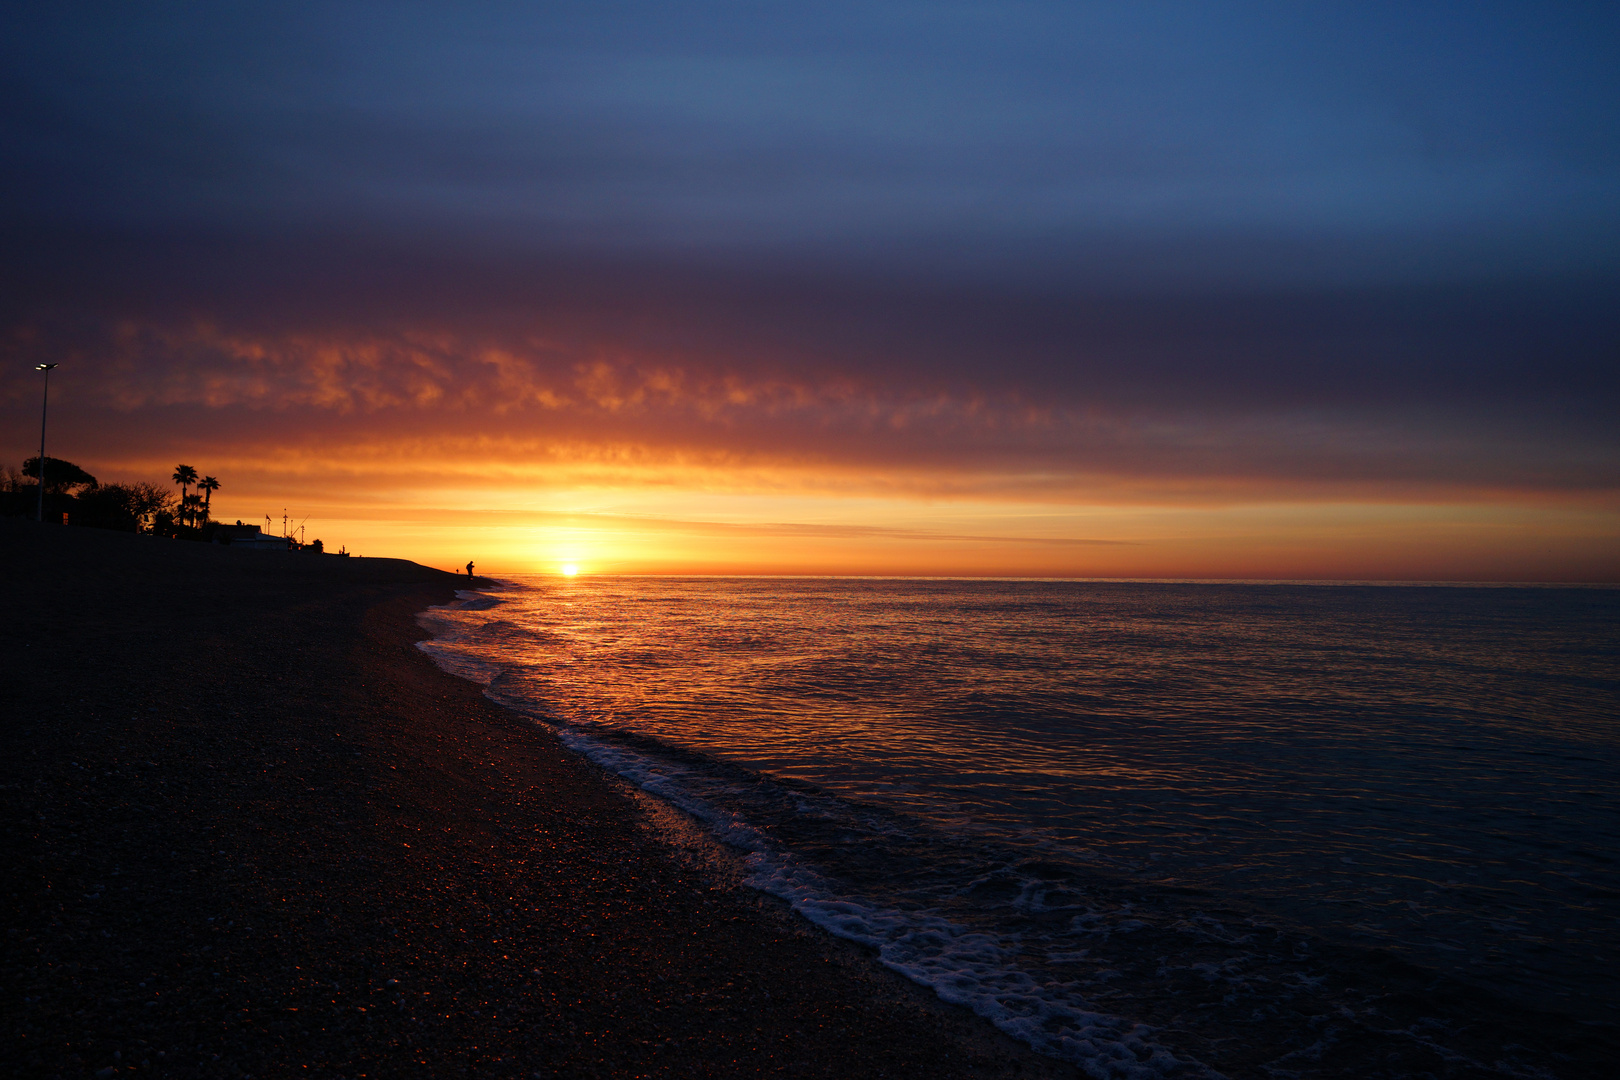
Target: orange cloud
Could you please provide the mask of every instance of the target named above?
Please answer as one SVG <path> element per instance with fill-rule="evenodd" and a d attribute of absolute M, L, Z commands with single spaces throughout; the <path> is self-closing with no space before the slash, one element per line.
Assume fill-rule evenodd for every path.
<path fill-rule="evenodd" d="M 473 333 L 430 324 L 360 331 L 317 327 L 271 333 L 217 319 L 124 319 L 64 365 L 53 387 L 53 449 L 107 478 L 164 477 L 183 459 L 226 481 L 214 502 L 221 518 L 310 517 L 324 540 L 363 551 L 530 572 L 567 560 L 593 572 L 1016 574 L 1054 576 L 1607 579 L 1619 575 L 1620 484 L 1611 455 L 1579 431 L 1557 439 L 1513 416 L 1405 406 L 1400 410 L 1278 404 L 1132 404 L 1075 389 L 1053 393 L 996 372 L 915 377 L 908 369 L 808 363 L 788 352 L 707 352 L 688 340 L 652 345 L 567 324 Z M 2 406 L 20 431 L 34 408 L 29 384 L 6 383 Z M 20 361 L 49 346 L 51 335 L 24 328 L 10 342 Z"/>
<path fill-rule="evenodd" d="M 832 371 L 785 371 L 598 346 L 571 347 L 535 335 L 492 343 L 446 332 L 249 334 L 198 321 L 178 328 L 123 321 L 104 357 L 85 357 L 63 381 L 64 401 L 128 416 L 125 428 L 166 409 L 203 437 L 249 460 L 277 459 L 279 469 L 298 470 L 305 456 L 381 469 L 411 467 L 452 476 L 468 469 L 512 474 L 561 469 L 581 482 L 857 487 L 940 496 L 989 493 L 1094 498 L 1226 498 L 1264 487 L 1289 497 L 1343 497 L 1378 490 L 1403 498 L 1559 491 L 1601 497 L 1620 489 L 1620 475 L 1605 448 L 1575 435 L 1561 440 L 1500 417 L 1460 417 L 1437 408 L 1398 415 L 1332 408 L 1128 408 L 1055 395 L 1040 399 L 1019 385 L 926 382 Z"/>

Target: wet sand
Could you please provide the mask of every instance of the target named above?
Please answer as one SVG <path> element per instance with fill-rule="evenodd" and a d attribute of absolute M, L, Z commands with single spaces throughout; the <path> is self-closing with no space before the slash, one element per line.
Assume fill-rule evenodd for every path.
<path fill-rule="evenodd" d="M 416 648 L 415 611 L 453 599 L 455 577 L 406 562 L 248 551 L 0 520 L 7 689 L 0 744 L 5 950 L 0 965 L 0 1063 L 7 1075 L 232 1077 L 253 1076 L 1076 1076 L 1075 1070 L 1032 1054 L 969 1014 L 947 1007 L 665 840 L 646 804 L 534 725 L 484 700 L 477 687 L 442 673 Z"/>

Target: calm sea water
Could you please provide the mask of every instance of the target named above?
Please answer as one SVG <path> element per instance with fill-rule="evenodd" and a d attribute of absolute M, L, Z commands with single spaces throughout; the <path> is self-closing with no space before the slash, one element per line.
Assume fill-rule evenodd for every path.
<path fill-rule="evenodd" d="M 1106 1075 L 1109 1060 L 1187 1074 L 1138 1022 L 1151 977 L 1232 982 L 1255 1006 L 1324 977 L 1311 940 L 1378 950 L 1535 1007 L 1613 1023 L 1620 986 L 1620 590 L 829 579 L 532 578 L 423 615 L 435 638 L 423 645 L 445 668 L 487 683 L 492 698 L 556 727 L 571 746 L 703 821 L 746 855 L 751 884 L 790 900 L 807 918 L 878 949 L 883 961 L 1036 1045 Z M 1187 950 L 1157 958 L 1157 974 L 1122 977 L 1110 944 L 1151 929 Z"/>

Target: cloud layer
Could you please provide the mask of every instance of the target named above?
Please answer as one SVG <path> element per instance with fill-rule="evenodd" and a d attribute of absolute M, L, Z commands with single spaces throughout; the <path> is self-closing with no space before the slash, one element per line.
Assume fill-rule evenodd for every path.
<path fill-rule="evenodd" d="M 133 430 L 157 410 L 182 411 L 195 437 L 288 439 L 352 454 L 401 455 L 401 444 L 425 440 L 533 465 L 616 460 L 714 470 L 815 471 L 938 492 L 1006 486 L 1010 492 L 1117 497 L 1133 482 L 1149 497 L 1197 491 L 1406 488 L 1409 492 L 1612 492 L 1620 483 L 1611 417 L 1620 404 L 1610 355 L 1620 321 L 1601 292 L 1498 287 L 1149 296 L 901 288 L 895 283 L 646 268 L 497 263 L 437 265 L 425 253 L 398 266 L 386 256 L 335 263 L 327 250 L 268 248 L 249 258 L 236 246 L 224 256 L 144 252 L 148 265 L 116 270 L 113 254 L 76 255 L 58 280 L 12 281 L 31 313 L 13 324 L 8 350 L 18 362 L 64 360 L 62 392 Z M 174 296 L 144 295 L 143 278 L 171 287 L 190 276 L 209 279 Z M 13 378 L 6 397 L 18 411 L 32 407 L 33 384 Z M 69 280 L 83 266 L 112 275 L 92 287 Z"/>
<path fill-rule="evenodd" d="M 0 17 L 5 99 L 0 135 L 0 411 L 19 433 L 35 423 L 34 362 L 59 362 L 60 432 L 84 459 L 119 469 L 206 450 L 244 470 L 449 488 L 476 474 L 534 488 L 607 487 L 1080 504 L 1204 506 L 1312 501 L 1611 507 L 1620 491 L 1620 203 L 1620 17 L 1600 6 L 1060 4 L 662 5 L 435 6 L 15 7 Z"/>

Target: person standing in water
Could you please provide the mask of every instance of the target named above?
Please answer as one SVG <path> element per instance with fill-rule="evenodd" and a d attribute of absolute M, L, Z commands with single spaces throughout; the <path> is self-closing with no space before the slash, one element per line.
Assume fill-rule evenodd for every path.
<path fill-rule="evenodd" d="M 467 576 L 471 579 L 473 576 L 474 562 L 470 560 L 466 565 Z"/>

